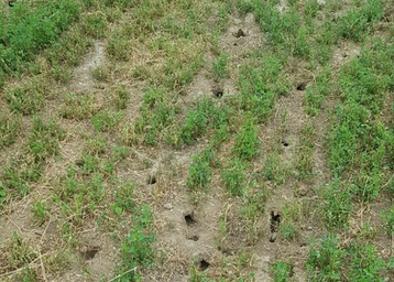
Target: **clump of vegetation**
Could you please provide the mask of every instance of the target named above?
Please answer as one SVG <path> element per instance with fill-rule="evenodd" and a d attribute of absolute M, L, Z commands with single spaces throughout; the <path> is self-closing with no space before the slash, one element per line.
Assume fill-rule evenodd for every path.
<path fill-rule="evenodd" d="M 328 186 L 324 187 L 323 195 L 324 203 L 322 209 L 326 223 L 329 228 L 342 228 L 347 225 L 348 219 L 352 210 L 352 203 L 351 192 L 348 185 L 345 183 L 341 183 L 338 179 L 331 182 Z"/>
<path fill-rule="evenodd" d="M 277 261 L 272 265 L 272 269 L 271 270 L 273 274 L 273 280 L 276 282 L 285 282 L 289 281 L 289 280 L 292 275 L 293 270 L 291 265 L 285 262 L 281 261 Z"/>
<path fill-rule="evenodd" d="M 140 109 L 141 116 L 137 119 L 134 126 L 134 130 L 137 135 L 141 136 L 142 142 L 149 145 L 155 145 L 162 135 L 164 130 L 172 123 L 175 117 L 176 110 L 174 105 L 172 103 L 171 98 L 169 94 L 165 89 L 161 88 L 151 88 L 146 90 L 144 94 L 143 103 Z"/>
<path fill-rule="evenodd" d="M 331 236 L 324 237 L 317 246 L 314 247 L 310 250 L 306 264 L 309 274 L 309 278 L 313 281 L 342 281 L 342 269 L 346 253 L 339 245 L 339 241 L 337 237 L 330 235 Z"/>
<path fill-rule="evenodd" d="M 235 196 L 240 196 L 244 193 L 246 182 L 245 170 L 245 166 L 242 161 L 238 159 L 234 159 L 222 172 L 222 179 L 226 188 L 230 195 Z"/>
<path fill-rule="evenodd" d="M 14 143 L 19 134 L 20 134 L 20 130 L 22 126 L 22 121 L 20 117 L 21 116 L 11 114 L 7 115 L 3 114 L 0 114 L 0 149 L 6 148 L 7 147 Z"/>
<path fill-rule="evenodd" d="M 147 205 L 143 205 L 140 209 L 140 211 L 133 216 L 132 221 L 133 228 L 132 228 L 127 236 L 123 241 L 121 247 L 121 261 L 118 272 L 121 275 L 117 281 L 140 281 L 141 277 L 139 269 L 141 267 L 149 267 L 153 262 L 154 256 L 155 254 L 152 245 L 155 240 L 155 238 L 152 232 L 152 213 L 150 209 Z"/>
<path fill-rule="evenodd" d="M 309 114 L 313 116 L 317 115 L 320 111 L 324 100 L 326 96 L 330 94 L 331 86 L 331 72 L 330 68 L 326 68 L 318 75 L 314 83 L 306 89 L 305 95 L 305 99 L 306 111 Z"/>
<path fill-rule="evenodd" d="M 59 143 L 64 137 L 64 131 L 53 121 L 45 122 L 40 118 L 33 118 L 33 126 L 32 133 L 29 138 L 28 145 L 29 152 L 33 155 L 36 162 L 41 162 L 47 159 L 48 157 L 56 155 L 59 151 Z"/>
<path fill-rule="evenodd" d="M 258 121 L 262 121 L 266 119 L 272 111 L 276 98 L 280 95 L 287 93 L 288 89 L 288 84 L 285 77 L 280 76 L 283 67 L 282 62 L 278 57 L 268 54 L 260 54 L 256 59 L 257 66 L 250 65 L 241 69 L 239 82 L 240 92 L 240 103 L 243 110 L 251 112 Z"/>
<path fill-rule="evenodd" d="M 115 105 L 118 110 L 123 110 L 127 108 L 130 100 L 130 94 L 128 90 L 125 87 L 121 86 L 115 90 L 115 95 L 114 99 Z"/>
<path fill-rule="evenodd" d="M 285 166 L 281 160 L 278 152 L 275 151 L 269 154 L 268 155 L 266 160 L 265 160 L 263 172 L 264 177 L 268 180 L 273 182 L 276 185 L 280 185 L 284 183 L 286 179 L 287 174 L 287 170 Z"/>
<path fill-rule="evenodd" d="M 213 63 L 212 70 L 213 70 L 214 78 L 217 80 L 223 79 L 227 77 L 229 74 L 228 66 L 229 62 L 229 56 L 225 53 L 221 53 L 215 60 Z"/>
<path fill-rule="evenodd" d="M 315 139 L 315 132 L 313 127 L 310 123 L 302 129 L 301 134 L 301 138 L 300 143 L 297 149 L 297 155 L 296 162 L 295 166 L 297 170 L 297 177 L 300 179 L 305 179 L 310 178 L 313 174 L 314 159 Z"/>
<path fill-rule="evenodd" d="M 26 266 L 35 259 L 38 255 L 28 243 L 19 235 L 15 233 L 14 233 L 9 244 L 8 252 L 8 259 L 10 267 L 14 270 L 24 266 Z"/>
<path fill-rule="evenodd" d="M 183 123 L 180 127 L 178 131 L 176 145 L 188 145 L 192 144 L 200 137 L 206 133 L 210 129 L 217 129 L 216 134 L 222 134 L 215 137 L 217 138 L 216 142 L 221 141 L 218 139 L 224 138 L 227 129 L 228 119 L 228 113 L 226 109 L 221 107 L 216 106 L 211 99 L 206 98 L 198 102 L 194 110 L 188 112 Z"/>
<path fill-rule="evenodd" d="M 0 68 L 6 73 L 10 71 L 18 70 L 22 65 L 31 60 L 36 53 L 53 43 L 60 35 L 64 31 L 78 18 L 81 10 L 79 1 L 73 0 L 68 0 L 64 1 L 55 1 L 48 3 L 32 3 L 24 1 L 17 1 L 8 16 L 1 10 L 2 25 L 2 29 L 0 33 L 2 40 L 0 44 Z"/>
<path fill-rule="evenodd" d="M 36 113 L 41 110 L 45 102 L 45 94 L 48 90 L 47 86 L 42 80 L 38 79 L 34 79 L 26 82 L 21 85 L 6 89 L 5 98 L 8 104 L 11 111 L 23 114 L 24 115 L 28 115 Z"/>
<path fill-rule="evenodd" d="M 194 190 L 205 189 L 207 188 L 211 180 L 212 174 L 211 164 L 215 158 L 214 152 L 210 147 L 199 154 L 195 155 L 189 168 L 188 176 L 187 181 L 187 185 L 189 188 Z"/>
<path fill-rule="evenodd" d="M 111 130 L 119 123 L 123 116 L 123 112 L 116 112 L 108 110 L 104 111 L 101 111 L 95 114 L 91 119 L 94 128 L 98 131 L 107 131 Z"/>
<path fill-rule="evenodd" d="M 94 100 L 92 95 L 79 94 L 73 93 L 68 93 L 65 97 L 64 103 L 60 111 L 62 117 L 68 119 L 72 119 L 81 120 L 89 118 L 94 114 L 97 110 L 94 105 Z"/>
<path fill-rule="evenodd" d="M 260 147 L 260 142 L 258 136 L 258 131 L 253 118 L 248 117 L 246 119 L 241 127 L 239 132 L 236 138 L 235 144 L 233 150 L 237 157 L 241 159 L 241 160 L 245 160 L 250 161 L 258 154 L 260 150 L 259 145 Z"/>

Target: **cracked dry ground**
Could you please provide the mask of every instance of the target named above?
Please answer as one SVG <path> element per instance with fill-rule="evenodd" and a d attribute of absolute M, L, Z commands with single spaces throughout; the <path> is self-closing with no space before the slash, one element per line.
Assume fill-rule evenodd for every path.
<path fill-rule="evenodd" d="M 56 40 L 38 52 L 30 62 L 7 76 L 0 93 L 0 281 L 389 281 L 393 280 L 393 154 L 394 142 L 393 119 L 393 11 L 389 1 L 239 0 L 213 1 L 90 1 L 67 0 L 79 5 L 81 15 Z"/>

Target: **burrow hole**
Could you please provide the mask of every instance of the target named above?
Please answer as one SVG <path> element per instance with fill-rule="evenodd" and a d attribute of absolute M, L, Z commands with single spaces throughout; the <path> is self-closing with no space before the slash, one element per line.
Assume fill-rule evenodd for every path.
<path fill-rule="evenodd" d="M 197 241 L 199 240 L 199 236 L 197 235 L 192 235 L 187 237 L 188 240 Z"/>
<path fill-rule="evenodd" d="M 279 225 L 281 221 L 281 215 L 276 211 L 271 211 L 270 227 L 271 233 L 276 233 L 278 230 Z"/>
<path fill-rule="evenodd" d="M 246 34 L 241 28 L 235 33 L 234 32 L 234 36 L 237 38 L 244 37 L 246 36 Z"/>
<path fill-rule="evenodd" d="M 300 91 L 304 91 L 306 89 L 307 83 L 308 82 L 300 82 L 299 84 L 298 82 L 296 89 Z"/>
<path fill-rule="evenodd" d="M 147 180 L 147 184 L 151 185 L 156 184 L 157 180 L 155 176 L 153 175 L 149 175 L 148 179 Z"/>
<path fill-rule="evenodd" d="M 212 92 L 215 97 L 217 98 L 221 98 L 223 96 L 224 92 L 222 88 L 218 86 L 216 86 L 212 88 Z"/>
<path fill-rule="evenodd" d="M 281 142 L 284 147 L 288 147 L 289 146 L 289 142 L 286 140 L 282 140 Z"/>
<path fill-rule="evenodd" d="M 210 265 L 210 264 L 207 260 L 203 259 L 200 259 L 198 263 L 198 267 L 200 271 L 205 271 Z"/>
<path fill-rule="evenodd" d="M 185 221 L 188 226 L 192 225 L 196 223 L 196 220 L 194 216 L 194 215 L 193 211 L 192 213 L 189 213 L 184 216 Z"/>

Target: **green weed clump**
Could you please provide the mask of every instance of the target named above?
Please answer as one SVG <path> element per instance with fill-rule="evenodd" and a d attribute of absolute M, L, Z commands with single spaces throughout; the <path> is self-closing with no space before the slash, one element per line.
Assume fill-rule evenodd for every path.
<path fill-rule="evenodd" d="M 341 183 L 339 180 L 335 180 L 328 185 L 329 186 L 324 187 L 323 196 L 323 203 L 322 210 L 324 217 L 326 223 L 328 228 L 342 228 L 347 225 L 350 214 L 352 210 L 352 206 L 351 187 L 345 183 Z"/>
<path fill-rule="evenodd" d="M 2 173 L 0 177 L 0 205 L 1 207 L 1 202 L 5 202 L 10 196 L 17 198 L 26 196 L 30 191 L 30 184 L 37 181 L 41 177 L 42 171 L 42 164 L 36 163 L 30 160 L 17 159 L 13 161 L 4 168 Z"/>
<path fill-rule="evenodd" d="M 1 34 L 2 40 L 0 44 L 0 69 L 5 73 L 18 70 L 25 62 L 33 59 L 34 55 L 57 40 L 61 33 L 67 29 L 79 16 L 81 9 L 79 1 L 73 0 L 68 0 L 64 1 L 54 1 L 42 3 L 32 3 L 24 1 L 17 1 L 7 17 L 6 14 L 1 15 L 3 19 Z"/>
<path fill-rule="evenodd" d="M 245 170 L 246 168 L 242 161 L 238 159 L 234 159 L 222 172 L 221 177 L 226 188 L 229 194 L 233 196 L 242 196 L 245 190 L 246 182 Z"/>
<path fill-rule="evenodd" d="M 353 8 L 344 16 L 340 18 L 338 25 L 339 33 L 342 37 L 356 41 L 361 41 L 370 30 L 368 30 L 374 22 L 378 21 L 382 18 L 384 10 L 382 1 L 378 0 L 367 0 L 364 4 L 357 8 Z"/>
<path fill-rule="evenodd" d="M 155 145 L 162 135 L 164 130 L 174 121 L 176 112 L 175 106 L 172 103 L 170 95 L 165 89 L 159 88 L 150 88 L 145 92 L 142 105 L 140 109 L 141 116 L 137 120 L 134 126 L 135 132 L 142 137 L 142 142 L 148 145 Z"/>
<path fill-rule="evenodd" d="M 94 106 L 95 101 L 92 95 L 80 94 L 73 93 L 69 93 L 65 95 L 64 102 L 60 110 L 60 114 L 63 118 L 70 119 L 81 120 L 89 118 L 98 110 Z"/>
<path fill-rule="evenodd" d="M 199 154 L 195 155 L 189 168 L 187 183 L 188 188 L 195 190 L 203 189 L 207 188 L 211 180 L 212 174 L 211 164 L 214 159 L 214 152 L 210 147 Z"/>
<path fill-rule="evenodd" d="M 295 166 L 297 171 L 297 177 L 304 180 L 310 178 L 313 174 L 314 159 L 315 141 L 315 133 L 314 128 L 311 124 L 307 124 L 301 131 L 301 136 L 300 143 L 297 149 L 297 155 L 296 162 Z"/>
<path fill-rule="evenodd" d="M 91 119 L 92 124 L 94 128 L 98 131 L 106 132 L 107 131 L 113 130 L 113 129 L 120 121 L 123 117 L 123 113 L 122 112 L 118 112 L 107 110 L 103 111 L 101 111 L 95 114 Z"/>
<path fill-rule="evenodd" d="M 243 160 L 249 161 L 253 159 L 258 154 L 260 150 L 259 145 L 260 147 L 260 142 L 258 136 L 258 130 L 253 118 L 248 117 L 246 119 L 241 127 L 239 132 L 236 137 L 235 144 L 233 150 L 237 157 Z"/>
<path fill-rule="evenodd" d="M 144 205 L 138 209 L 140 210 L 132 218 L 132 227 L 129 233 L 122 243 L 120 252 L 121 260 L 118 272 L 121 276 L 115 281 L 124 282 L 128 282 L 141 281 L 141 268 L 148 267 L 153 264 L 155 253 L 152 244 L 156 241 L 152 231 L 153 215 L 148 205 Z"/>
<path fill-rule="evenodd" d="M 291 281 L 289 280 L 292 275 L 293 270 L 292 269 L 292 265 L 291 265 L 288 263 L 281 261 L 276 261 L 272 266 L 271 270 L 273 274 L 273 278 L 274 282 L 284 282 Z"/>
<path fill-rule="evenodd" d="M 34 79 L 26 82 L 21 85 L 7 89 L 5 93 L 5 98 L 8 104 L 11 111 L 27 115 L 33 114 L 41 110 L 44 104 L 45 100 L 46 93 L 48 90 L 47 86 L 42 80 L 38 79 Z"/>
<path fill-rule="evenodd" d="M 257 66 L 247 66 L 242 69 L 241 70 L 239 81 L 240 93 L 240 103 L 243 110 L 252 112 L 251 113 L 256 117 L 258 121 L 263 121 L 268 117 L 272 110 L 277 97 L 288 92 L 288 84 L 284 76 L 280 76 L 282 71 L 282 61 L 273 55 L 262 54 L 257 56 Z"/>
<path fill-rule="evenodd" d="M 33 126 L 32 133 L 29 138 L 28 142 L 28 146 L 29 152 L 33 155 L 36 162 L 43 162 L 49 157 L 56 155 L 59 151 L 59 141 L 63 140 L 65 136 L 64 131 L 53 121 L 45 122 L 40 118 L 33 118 Z"/>
<path fill-rule="evenodd" d="M 4 115 L 6 114 L 0 114 L 0 150 L 13 144 L 20 133 L 20 130 L 22 126 L 22 121 L 20 116 L 12 114 Z"/>
<path fill-rule="evenodd" d="M 330 133 L 329 140 L 329 163 L 334 176 L 344 176 L 346 172 L 353 171 L 352 184 L 352 193 L 363 201 L 370 201 L 378 197 L 384 174 L 382 169 L 387 161 L 385 157 L 390 149 L 390 133 L 378 118 L 383 108 L 383 103 L 390 87 L 390 82 L 394 72 L 384 62 L 394 58 L 394 54 L 390 44 L 378 41 L 371 46 L 369 50 L 363 49 L 361 56 L 344 66 L 341 71 L 339 80 L 341 93 L 344 101 L 336 110 L 336 121 Z M 377 60 L 381 60 L 383 64 L 376 64 Z"/>
<path fill-rule="evenodd" d="M 383 279 L 381 271 L 385 269 L 385 264 L 382 258 L 380 258 L 376 249 L 373 245 L 360 243 L 355 243 L 348 250 L 351 261 L 350 268 L 348 276 L 350 281 L 382 281 Z"/>
<path fill-rule="evenodd" d="M 317 77 L 315 83 L 310 86 L 306 89 L 305 96 L 305 100 L 306 112 L 312 116 L 316 116 L 320 111 L 325 98 L 330 94 L 331 86 L 331 68 L 325 68 Z"/>
<path fill-rule="evenodd" d="M 192 144 L 199 138 L 206 133 L 210 129 L 218 129 L 217 133 L 221 135 L 216 135 L 216 141 L 214 142 L 220 141 L 221 138 L 225 138 L 228 121 L 228 112 L 226 108 L 216 106 L 211 99 L 206 98 L 198 102 L 194 110 L 188 112 L 183 123 L 179 129 L 177 136 L 177 140 L 175 143 L 178 145 L 188 145 Z"/>
<path fill-rule="evenodd" d="M 217 80 L 223 79 L 227 77 L 228 77 L 229 73 L 228 65 L 229 63 L 229 57 L 226 53 L 222 53 L 217 57 L 213 63 L 212 70 L 213 70 L 214 78 Z"/>
<path fill-rule="evenodd" d="M 339 245 L 339 241 L 337 237 L 330 235 L 323 238 L 317 246 L 313 246 L 309 252 L 308 258 L 306 264 L 310 281 L 342 281 L 342 270 L 346 253 Z"/>
<path fill-rule="evenodd" d="M 388 210 L 383 212 L 382 214 L 382 218 L 384 222 L 385 230 L 386 228 L 387 235 L 391 237 L 394 233 L 394 207 L 392 207 Z"/>
<path fill-rule="evenodd" d="M 273 182 L 274 184 L 279 185 L 283 184 L 285 182 L 287 174 L 286 167 L 284 167 L 284 165 L 281 160 L 278 152 L 274 151 L 268 155 L 264 165 L 263 174 L 266 179 Z"/>

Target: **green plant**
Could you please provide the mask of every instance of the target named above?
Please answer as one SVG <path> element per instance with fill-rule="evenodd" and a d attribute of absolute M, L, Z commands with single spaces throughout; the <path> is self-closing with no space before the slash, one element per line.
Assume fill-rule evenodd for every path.
<path fill-rule="evenodd" d="M 81 11 L 79 1 L 73 0 L 67 0 L 65 1 L 53 1 L 49 3 L 25 3 L 17 2 L 11 11 L 9 17 L 6 17 L 3 23 L 4 27 L 2 34 L 2 45 L 0 49 L 0 68 L 7 72 L 18 70 L 26 61 L 32 60 L 35 54 L 46 47 L 52 44 L 58 39 L 59 35 L 69 27 L 71 23 L 77 19 Z"/>
<path fill-rule="evenodd" d="M 356 244 L 351 247 L 349 251 L 349 255 L 351 259 L 349 275 L 349 281 L 372 281 L 377 282 L 383 280 L 383 278 L 380 274 L 385 266 L 383 259 L 379 257 L 378 253 L 375 247 L 369 244 Z"/>
<path fill-rule="evenodd" d="M 342 281 L 342 276 L 341 272 L 346 254 L 344 250 L 339 247 L 339 241 L 337 237 L 330 235 L 323 238 L 318 245 L 313 246 L 310 250 L 306 264 L 310 281 Z"/>
<path fill-rule="evenodd" d="M 152 245 L 155 239 L 151 232 L 152 218 L 152 214 L 149 207 L 144 204 L 140 209 L 140 210 L 133 218 L 133 227 L 122 243 L 120 252 L 121 258 L 121 262 L 119 268 L 120 277 L 115 281 L 126 282 L 140 281 L 141 277 L 139 273 L 141 267 L 147 267 L 153 263 L 154 256 L 154 252 Z"/>
<path fill-rule="evenodd" d="M 385 228 L 387 232 L 388 236 L 392 236 L 394 233 L 394 207 L 391 207 L 391 208 L 382 213 L 382 220 L 383 218 Z"/>
<path fill-rule="evenodd" d="M 279 227 L 279 232 L 282 237 L 286 240 L 291 240 L 295 239 L 297 235 L 297 231 L 295 226 L 291 223 L 282 223 Z"/>
<path fill-rule="evenodd" d="M 48 89 L 44 82 L 40 80 L 30 80 L 20 86 L 16 86 L 12 88 L 7 89 L 5 94 L 5 98 L 10 108 L 13 112 L 17 112 L 25 115 L 29 115 L 37 112 L 41 110 L 44 104 L 45 100 L 45 93 Z"/>
<path fill-rule="evenodd" d="M 212 170 L 210 164 L 214 158 L 214 152 L 208 148 L 199 154 L 195 155 L 189 168 L 188 176 L 187 181 L 187 186 L 191 189 L 195 190 L 200 189 L 206 189 L 209 184 L 211 180 L 212 174 Z"/>
<path fill-rule="evenodd" d="M 272 111 L 276 99 L 279 95 L 286 94 L 288 90 L 288 83 L 285 76 L 281 76 L 283 64 L 279 57 L 272 54 L 258 53 L 253 64 L 248 65 L 241 68 L 239 80 L 240 96 L 240 104 L 243 110 L 251 112 L 258 122 L 264 121 Z"/>
<path fill-rule="evenodd" d="M 254 121 L 251 117 L 246 118 L 246 119 L 241 127 L 239 132 L 236 137 L 235 144 L 233 150 L 236 155 L 242 160 L 246 160 L 250 161 L 258 154 L 259 150 L 260 142 L 258 136 L 258 131 Z"/>
<path fill-rule="evenodd" d="M 93 69 L 91 73 L 92 77 L 96 80 L 100 82 L 107 82 L 110 80 L 111 72 L 110 67 L 106 65 L 102 65 Z"/>
<path fill-rule="evenodd" d="M 105 111 L 101 111 L 95 114 L 91 119 L 92 124 L 94 128 L 98 131 L 109 131 L 113 129 L 120 121 L 123 117 L 123 113 L 121 112 L 117 112 L 106 110 Z"/>
<path fill-rule="evenodd" d="M 10 243 L 9 248 L 9 257 L 8 255 L 9 265 L 10 265 L 12 269 L 17 269 L 19 268 L 27 265 L 37 257 L 37 253 L 33 250 L 31 246 L 30 246 L 25 242 L 21 236 L 16 233 L 13 233 Z"/>
<path fill-rule="evenodd" d="M 229 64 L 229 57 L 226 53 L 222 53 L 214 60 L 212 68 L 215 79 L 218 80 L 225 78 L 229 75 L 228 62 Z"/>
<path fill-rule="evenodd" d="M 306 89 L 305 96 L 305 104 L 307 113 L 313 116 L 317 115 L 320 111 L 325 98 L 330 93 L 332 81 L 331 83 L 331 68 L 325 68 L 317 77 L 314 83 Z"/>
<path fill-rule="evenodd" d="M 302 180 L 312 176 L 313 174 L 314 161 L 315 139 L 315 130 L 312 124 L 308 124 L 302 129 L 301 134 L 300 143 L 297 147 L 297 157 L 295 166 L 297 170 L 297 177 Z"/>
<path fill-rule="evenodd" d="M 281 161 L 279 154 L 275 151 L 268 155 L 266 160 L 265 160 L 263 172 L 264 177 L 268 180 L 273 182 L 274 184 L 279 185 L 283 184 L 285 182 L 287 173 L 283 163 Z"/>
<path fill-rule="evenodd" d="M 245 170 L 245 165 L 240 160 L 236 159 L 235 160 L 234 158 L 228 166 L 228 167 L 223 170 L 221 176 L 225 186 L 230 195 L 235 196 L 241 196 L 244 192 L 246 183 Z"/>
<path fill-rule="evenodd" d="M 7 195 L 21 197 L 26 196 L 30 191 L 30 183 L 35 182 L 41 177 L 42 171 L 42 165 L 38 163 L 31 162 L 31 161 L 22 159 L 13 161 L 4 168 L 0 180 L 0 189 L 2 196 L 2 202 L 6 199 Z"/>
<path fill-rule="evenodd" d="M 6 115 L 4 114 L 0 114 L 0 149 L 7 147 L 14 143 L 15 143 L 16 139 L 20 133 L 20 129 L 22 128 L 22 122 L 21 117 L 16 115 L 10 114 Z"/>
<path fill-rule="evenodd" d="M 274 282 L 285 282 L 289 281 L 293 271 L 292 269 L 292 265 L 291 265 L 288 263 L 281 261 L 277 261 L 272 265 L 272 269 L 271 270 L 273 274 L 273 278 Z"/>
<path fill-rule="evenodd" d="M 59 142 L 65 137 L 64 132 L 54 121 L 44 122 L 40 117 L 34 117 L 33 120 L 33 125 L 32 132 L 29 138 L 28 143 L 28 148 L 29 152 L 33 155 L 36 162 L 41 162 L 45 160 L 49 157 L 56 155 L 59 151 Z"/>
<path fill-rule="evenodd" d="M 112 33 L 110 38 L 109 38 L 106 50 L 109 56 L 113 59 L 119 61 L 127 61 L 132 48 L 132 46 L 131 42 L 129 42 L 127 35 L 123 35 L 121 31 L 117 31 Z"/>
<path fill-rule="evenodd" d="M 117 188 L 117 189 L 114 194 L 114 202 L 112 205 L 112 209 L 115 214 L 119 216 L 126 212 L 131 212 L 135 206 L 133 194 L 134 190 L 134 185 L 131 183 L 121 183 Z"/>
<path fill-rule="evenodd" d="M 155 145 L 160 137 L 162 136 L 162 131 L 166 129 L 173 121 L 175 117 L 175 108 L 172 104 L 170 96 L 166 89 L 158 87 L 150 88 L 145 91 L 143 99 L 143 103 L 140 109 L 141 115 L 135 122 L 134 129 L 137 134 L 142 135 L 143 142 L 149 145 Z"/>
<path fill-rule="evenodd" d="M 204 134 L 209 129 L 210 125 L 214 125 L 221 121 L 221 119 L 217 119 L 218 113 L 220 116 L 220 109 L 216 108 L 212 101 L 209 99 L 204 99 L 199 101 L 194 110 L 188 112 L 184 122 L 179 131 L 179 143 L 188 145 L 193 143 L 198 138 Z"/>
<path fill-rule="evenodd" d="M 124 87 L 123 86 L 119 86 L 115 91 L 115 95 L 114 99 L 115 105 L 118 110 L 123 110 L 127 108 L 130 100 L 130 94 L 128 90 Z"/>
<path fill-rule="evenodd" d="M 36 201 L 32 206 L 32 210 L 33 214 L 39 225 L 41 225 L 45 222 L 48 217 L 48 209 L 45 202 L 38 200 L 40 201 Z"/>
<path fill-rule="evenodd" d="M 340 179 L 334 179 L 330 184 L 323 188 L 323 201 L 322 210 L 324 217 L 326 223 L 329 228 L 341 228 L 347 225 L 348 219 L 350 214 L 352 210 L 351 193 L 349 186 L 345 183 L 341 183 Z"/>
<path fill-rule="evenodd" d="M 338 24 L 339 34 L 345 38 L 351 39 L 357 41 L 361 41 L 371 24 L 376 21 L 380 19 L 383 15 L 383 3 L 379 0 L 368 0 L 359 8 L 354 8 L 349 11 L 345 16 L 343 16 Z"/>
<path fill-rule="evenodd" d="M 84 19 L 83 30 L 84 28 L 84 33 L 90 36 L 97 38 L 101 38 L 103 37 L 106 30 L 106 27 L 108 23 L 105 17 L 105 14 L 101 12 L 95 12 L 97 13 L 92 13 L 87 15 Z"/>
<path fill-rule="evenodd" d="M 81 120 L 89 118 L 95 113 L 97 109 L 95 109 L 94 104 L 94 99 L 92 95 L 84 95 L 73 93 L 68 93 L 65 97 L 64 103 L 60 110 L 61 115 L 63 118 Z"/>

